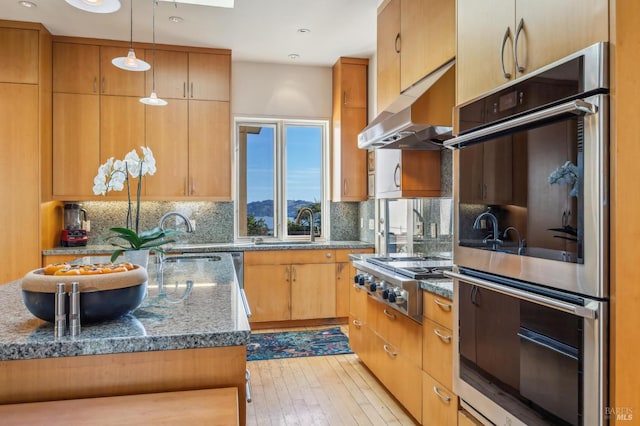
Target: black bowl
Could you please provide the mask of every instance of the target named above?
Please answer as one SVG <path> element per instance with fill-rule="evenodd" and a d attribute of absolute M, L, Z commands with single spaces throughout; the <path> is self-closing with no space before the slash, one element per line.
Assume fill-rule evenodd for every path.
<path fill-rule="evenodd" d="M 80 316 L 81 324 L 89 324 L 118 318 L 137 308 L 146 296 L 147 281 L 137 285 L 115 289 L 84 292 L 80 292 Z M 53 323 L 55 319 L 54 309 L 55 303 L 55 293 L 50 293 L 29 291 L 22 289 L 24 304 L 32 314 L 41 319 Z M 69 312 L 69 298 L 65 295 L 65 312 Z"/>

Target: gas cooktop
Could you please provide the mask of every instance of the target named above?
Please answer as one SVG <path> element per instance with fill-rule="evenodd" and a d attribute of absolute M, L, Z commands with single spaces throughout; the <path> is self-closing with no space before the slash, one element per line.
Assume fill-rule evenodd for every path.
<path fill-rule="evenodd" d="M 410 255 L 394 255 L 392 256 L 375 256 L 367 258 L 366 261 L 380 267 L 414 279 L 421 279 L 442 277 L 444 271 L 450 271 L 453 265 L 452 260 L 444 257 L 432 256 Z"/>

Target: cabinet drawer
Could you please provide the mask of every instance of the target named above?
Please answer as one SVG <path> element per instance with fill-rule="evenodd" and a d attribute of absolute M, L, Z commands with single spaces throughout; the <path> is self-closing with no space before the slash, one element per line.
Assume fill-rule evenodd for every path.
<path fill-rule="evenodd" d="M 422 392 L 423 402 L 422 425 L 427 426 L 457 426 L 457 421 L 458 399 L 456 395 L 434 379 L 428 373 L 422 372 Z"/>
<path fill-rule="evenodd" d="M 245 251 L 244 256 L 244 265 L 272 264 L 295 264 L 318 263 L 335 263 L 335 251 L 331 249 L 318 249 L 316 250 L 279 250 L 257 251 Z"/>
<path fill-rule="evenodd" d="M 367 303 L 368 296 L 366 290 L 356 286 L 351 285 L 349 292 L 349 313 L 361 319 L 363 322 L 366 321 Z"/>
<path fill-rule="evenodd" d="M 429 319 L 449 329 L 453 329 L 453 301 L 444 297 L 436 295 L 425 290 L 423 293 L 423 302 L 424 316 Z"/>
<path fill-rule="evenodd" d="M 349 315 L 349 344 L 352 350 L 362 358 L 362 354 L 364 347 L 365 323 L 363 319 L 354 315 Z"/>
<path fill-rule="evenodd" d="M 393 395 L 407 410 L 414 418 L 419 419 L 421 418 L 422 409 L 421 372 L 420 368 L 407 358 L 405 353 L 399 350 L 397 347 L 385 340 L 375 333 L 371 332 L 369 335 L 373 345 L 370 350 L 371 361 L 367 364 L 377 377 Z"/>
<path fill-rule="evenodd" d="M 405 357 L 417 366 L 422 366 L 422 326 L 391 308 L 369 297 L 367 305 L 367 324 L 377 332 L 382 338 L 395 346 L 400 351 L 402 351 Z"/>
<path fill-rule="evenodd" d="M 452 389 L 453 374 L 452 367 L 453 362 L 452 341 L 452 332 L 436 323 L 427 319 L 423 324 L 423 370 L 430 374 L 434 378 L 448 388 Z"/>

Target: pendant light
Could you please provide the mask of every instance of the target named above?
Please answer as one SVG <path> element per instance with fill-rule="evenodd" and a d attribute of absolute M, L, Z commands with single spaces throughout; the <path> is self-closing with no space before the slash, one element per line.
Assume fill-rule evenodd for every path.
<path fill-rule="evenodd" d="M 132 33 L 133 23 L 133 0 L 130 0 L 130 48 L 126 57 L 117 57 L 112 60 L 113 65 L 124 70 L 131 71 L 146 71 L 150 69 L 150 65 L 146 62 L 142 60 L 136 58 L 135 53 L 133 47 L 133 37 Z"/>
<path fill-rule="evenodd" d="M 147 105 L 154 106 L 163 106 L 167 105 L 167 101 L 157 97 L 155 89 L 155 15 L 157 0 L 152 0 L 153 4 L 152 33 L 152 60 L 153 64 L 152 71 L 152 91 L 150 96 L 140 99 L 140 102 Z"/>
<path fill-rule="evenodd" d="M 97 13 L 110 13 L 115 12 L 120 9 L 120 0 L 64 0 L 69 4 L 79 9 L 90 12 Z"/>

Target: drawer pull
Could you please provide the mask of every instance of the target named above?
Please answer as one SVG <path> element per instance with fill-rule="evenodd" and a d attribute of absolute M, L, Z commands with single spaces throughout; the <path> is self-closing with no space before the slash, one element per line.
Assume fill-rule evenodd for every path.
<path fill-rule="evenodd" d="M 446 343 L 450 343 L 451 339 L 451 336 L 445 335 L 441 333 L 438 329 L 434 329 L 434 334 L 437 336 Z"/>
<path fill-rule="evenodd" d="M 397 352 L 391 350 L 388 345 L 384 344 L 383 347 L 384 351 L 392 357 L 394 358 L 397 357 Z"/>
<path fill-rule="evenodd" d="M 437 299 L 433 299 L 434 303 L 440 307 L 442 309 L 446 311 L 451 311 L 452 307 L 452 304 L 450 303 L 446 303 L 442 302 Z"/>
<path fill-rule="evenodd" d="M 448 396 L 441 393 L 437 387 L 437 386 L 434 385 L 433 390 L 435 394 L 445 402 L 448 403 L 451 401 L 451 397 Z"/>
<path fill-rule="evenodd" d="M 390 313 L 387 309 L 384 309 L 383 313 L 388 317 L 393 320 L 397 319 L 396 318 L 396 315 L 394 313 Z"/>
<path fill-rule="evenodd" d="M 359 321 L 354 319 L 352 322 L 354 326 L 358 329 L 360 329 L 362 325 L 363 324 Z"/>

